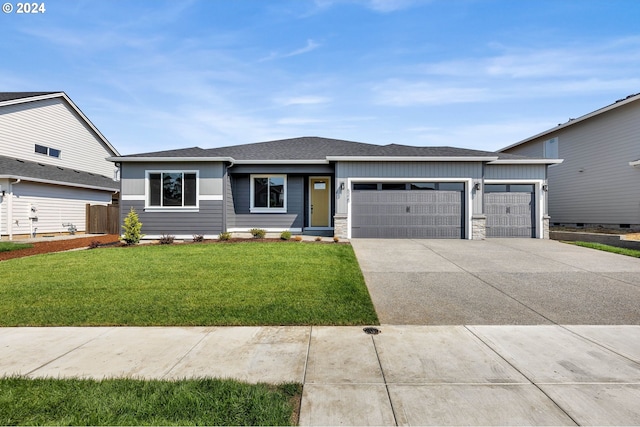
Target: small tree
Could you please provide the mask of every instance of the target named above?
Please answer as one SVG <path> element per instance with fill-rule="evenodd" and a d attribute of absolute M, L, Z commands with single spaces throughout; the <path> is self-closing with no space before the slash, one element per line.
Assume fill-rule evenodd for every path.
<path fill-rule="evenodd" d="M 137 213 L 132 206 L 127 216 L 124 220 L 124 234 L 123 238 L 124 242 L 128 245 L 134 245 L 139 243 L 141 239 L 145 235 L 141 234 L 142 223 L 139 220 Z"/>

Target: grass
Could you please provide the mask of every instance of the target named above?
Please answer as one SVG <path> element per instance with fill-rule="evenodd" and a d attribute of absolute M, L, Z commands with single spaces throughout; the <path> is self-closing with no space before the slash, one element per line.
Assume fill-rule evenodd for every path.
<path fill-rule="evenodd" d="M 7 252 L 15 250 L 30 248 L 33 246 L 30 244 L 19 243 L 7 242 L 0 242 L 0 252 Z"/>
<path fill-rule="evenodd" d="M 104 325 L 153 326 L 258 325 L 354 325 L 377 324 L 378 320 L 351 245 L 309 244 L 294 242 L 247 242 L 105 248 L 43 255 L 5 261 L 0 279 L 0 326 L 95 326 Z"/>
<path fill-rule="evenodd" d="M 640 250 L 630 249 L 617 247 L 598 243 L 586 242 L 576 241 L 571 242 L 566 242 L 568 243 L 583 247 L 609 252 L 620 254 L 633 257 L 640 258 Z"/>
<path fill-rule="evenodd" d="M 91 380 L 30 379 L 14 377 L 0 379 L 0 425 L 292 425 L 297 423 L 296 416 L 302 388 L 300 384 L 285 384 L 277 386 L 263 384 L 251 385 L 231 380 L 204 379 L 173 381 L 119 379 Z"/>

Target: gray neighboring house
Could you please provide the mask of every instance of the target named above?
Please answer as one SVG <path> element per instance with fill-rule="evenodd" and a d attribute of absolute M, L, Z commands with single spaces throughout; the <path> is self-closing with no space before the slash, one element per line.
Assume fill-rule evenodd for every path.
<path fill-rule="evenodd" d="M 549 211 L 554 225 L 585 227 L 594 226 L 604 226 L 609 228 L 640 229 L 640 93 L 619 100 L 612 104 L 562 124 L 502 149 L 501 153 L 550 158 L 562 158 L 565 162 L 548 167 L 549 190 Z"/>
<path fill-rule="evenodd" d="M 115 181 L 115 167 L 106 158 L 119 155 L 117 151 L 71 100 L 64 92 L 0 92 L 0 238 L 9 238 L 56 233 L 68 233 L 70 229 L 83 233 L 86 229 L 86 205 L 107 205 L 118 199 L 119 183 Z"/>
<path fill-rule="evenodd" d="M 531 158 L 508 154 L 447 147 L 417 147 L 392 144 L 384 146 L 318 137 L 302 137 L 289 139 L 210 149 L 193 148 L 111 157 L 121 171 L 121 215 L 125 216 L 132 207 L 137 211 L 147 238 L 157 238 L 166 233 L 185 239 L 200 234 L 213 239 L 222 232 L 245 232 L 253 228 L 261 228 L 270 232 L 321 233 L 344 238 L 433 238 L 482 239 L 486 237 L 522 237 L 549 238 L 546 193 L 547 165 L 559 163 L 557 159 Z"/>

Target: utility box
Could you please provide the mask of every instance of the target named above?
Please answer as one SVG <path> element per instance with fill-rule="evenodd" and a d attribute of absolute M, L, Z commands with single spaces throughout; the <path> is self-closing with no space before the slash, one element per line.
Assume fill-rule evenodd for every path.
<path fill-rule="evenodd" d="M 32 220 L 36 220 L 38 219 L 37 212 L 38 210 L 36 206 L 34 205 L 30 205 L 29 210 L 29 219 Z"/>

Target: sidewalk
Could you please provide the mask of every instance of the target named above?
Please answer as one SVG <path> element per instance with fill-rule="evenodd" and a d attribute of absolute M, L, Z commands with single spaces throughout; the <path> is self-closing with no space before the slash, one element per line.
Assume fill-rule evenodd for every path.
<path fill-rule="evenodd" d="M 640 425 L 640 326 L 401 326 L 381 325 L 379 335 L 368 335 L 359 327 L 192 327 L 0 328 L 0 375 L 24 375 L 30 377 L 131 377 L 175 379 L 206 376 L 235 378 L 249 382 L 302 382 L 304 386 L 299 425 L 587 425 L 591 424 Z"/>

